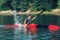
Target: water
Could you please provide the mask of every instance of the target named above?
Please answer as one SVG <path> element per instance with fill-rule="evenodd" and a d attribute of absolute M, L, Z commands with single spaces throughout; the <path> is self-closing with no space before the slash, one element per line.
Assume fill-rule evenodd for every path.
<path fill-rule="evenodd" d="M 32 35 L 28 33 L 25 35 L 23 30 L 21 31 L 17 31 L 16 35 L 15 33 L 15 29 L 10 28 L 12 29 L 5 29 L 1 27 L 0 28 L 0 40 L 60 40 L 60 31 L 56 32 L 57 33 L 52 33 L 47 29 L 42 29 L 44 28 L 40 29 L 37 29 L 37 30 L 34 35 L 34 32 Z"/>
<path fill-rule="evenodd" d="M 21 30 L 22 25 L 21 27 L 22 24 L 18 21 L 20 21 L 20 17 L 17 16 L 16 11 L 15 11 L 11 14 L 13 14 L 15 22 L 14 24 L 18 24 L 20 25 L 16 28 L 8 28 L 6 29 L 1 26 L 5 26 L 4 25 L 0 25 L 0 40 L 60 40 L 60 31 L 52 33 L 47 29 L 42 29 L 44 28 L 38 29 L 38 27 L 36 32 L 36 30 L 32 31 L 34 30 L 29 31 L 28 30 L 26 35 L 25 35 L 23 27 Z"/>
<path fill-rule="evenodd" d="M 20 24 L 22 22 L 19 22 L 23 19 L 21 18 L 17 15 L 17 13 L 15 9 L 12 13 L 14 18 L 15 23 L 13 24 Z"/>

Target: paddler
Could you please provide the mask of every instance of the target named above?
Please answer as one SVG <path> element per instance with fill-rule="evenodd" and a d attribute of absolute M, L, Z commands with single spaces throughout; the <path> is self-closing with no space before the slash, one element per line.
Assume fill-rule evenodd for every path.
<path fill-rule="evenodd" d="M 33 20 L 37 17 L 33 17 L 33 19 L 30 13 L 28 16 L 24 21 L 24 31 L 26 35 L 27 29 L 27 25 L 31 23 L 28 22 L 31 20 Z"/>

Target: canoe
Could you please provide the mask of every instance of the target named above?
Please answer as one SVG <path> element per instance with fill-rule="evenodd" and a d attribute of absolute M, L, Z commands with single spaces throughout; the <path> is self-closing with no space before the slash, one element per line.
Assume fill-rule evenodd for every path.
<path fill-rule="evenodd" d="M 34 28 L 34 31 L 37 27 L 37 29 L 46 28 L 50 30 L 50 31 L 53 30 L 53 31 L 56 30 L 56 31 L 59 30 L 59 26 L 57 25 L 46 25 L 34 24 L 28 24 L 28 30 L 33 30 Z M 11 25 L 0 25 L 0 27 L 7 28 L 16 28 L 22 25 L 20 24 L 15 24 Z"/>

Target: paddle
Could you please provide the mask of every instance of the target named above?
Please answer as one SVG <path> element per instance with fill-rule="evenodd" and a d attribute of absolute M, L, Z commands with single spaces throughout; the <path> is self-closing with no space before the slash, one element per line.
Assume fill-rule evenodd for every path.
<path fill-rule="evenodd" d="M 32 19 L 35 18 L 44 12 L 46 10 L 43 10 L 40 12 L 29 21 L 27 24 L 32 23 L 30 22 L 35 19 Z"/>

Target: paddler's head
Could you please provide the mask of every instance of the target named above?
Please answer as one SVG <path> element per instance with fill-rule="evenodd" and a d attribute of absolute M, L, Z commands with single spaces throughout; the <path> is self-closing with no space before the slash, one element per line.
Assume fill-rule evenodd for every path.
<path fill-rule="evenodd" d="M 31 18 L 31 14 L 29 14 L 28 16 L 29 20 Z"/>

